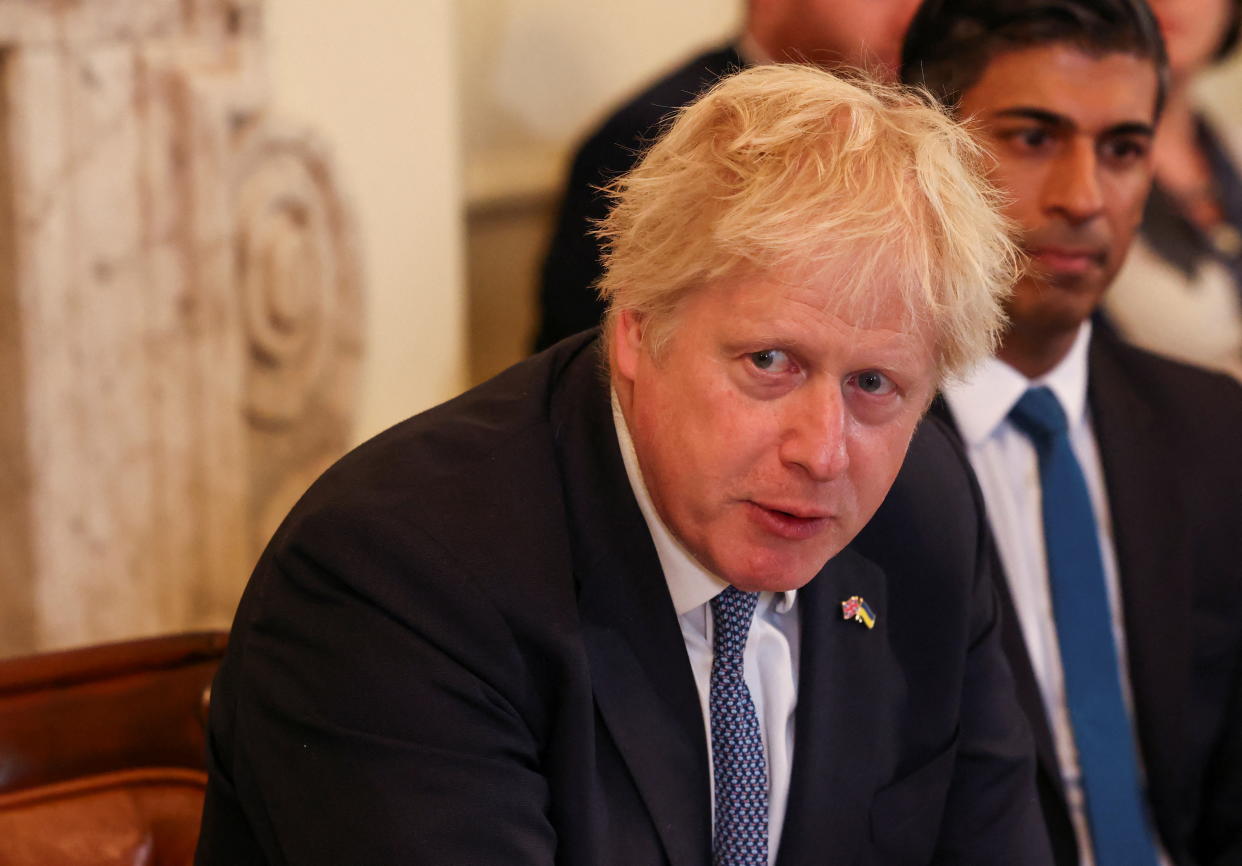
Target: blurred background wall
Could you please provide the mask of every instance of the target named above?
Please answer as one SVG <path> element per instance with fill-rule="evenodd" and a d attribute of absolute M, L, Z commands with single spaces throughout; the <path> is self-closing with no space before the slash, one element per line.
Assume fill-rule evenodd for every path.
<path fill-rule="evenodd" d="M 459 79 L 454 73 L 457 46 L 453 0 L 365 0 L 354 4 L 329 0 L 266 0 L 266 28 L 273 107 L 276 112 L 312 129 L 330 147 L 357 224 L 366 283 L 365 356 L 354 439 L 360 441 L 395 422 L 460 390 L 465 384 L 466 337 L 462 247 Z"/>

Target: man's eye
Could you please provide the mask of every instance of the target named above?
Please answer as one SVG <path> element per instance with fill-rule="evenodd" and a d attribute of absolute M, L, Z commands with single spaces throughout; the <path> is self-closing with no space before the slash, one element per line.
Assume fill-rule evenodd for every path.
<path fill-rule="evenodd" d="M 1106 146 L 1105 151 L 1106 157 L 1117 163 L 1131 163 L 1145 159 L 1149 150 L 1147 142 L 1130 138 L 1122 138 L 1109 142 Z"/>
<path fill-rule="evenodd" d="M 852 383 L 860 390 L 868 394 L 882 396 L 892 392 L 894 388 L 892 381 L 882 373 L 878 371 L 869 370 L 858 373 L 851 377 Z"/>
<path fill-rule="evenodd" d="M 784 351 L 776 349 L 766 349 L 757 352 L 749 353 L 749 358 L 754 367 L 765 372 L 779 373 L 788 370 L 792 365 L 792 361 Z"/>
<path fill-rule="evenodd" d="M 1047 148 L 1052 141 L 1052 136 L 1049 131 L 1041 127 L 1032 127 L 1012 130 L 1002 133 L 1002 137 L 1011 143 L 1018 151 L 1037 151 Z"/>

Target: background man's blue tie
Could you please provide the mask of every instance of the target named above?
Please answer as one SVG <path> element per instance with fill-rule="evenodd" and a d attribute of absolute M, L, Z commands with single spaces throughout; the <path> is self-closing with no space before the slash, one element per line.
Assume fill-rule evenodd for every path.
<path fill-rule="evenodd" d="M 731 585 L 710 601 L 713 617 L 713 655 L 709 692 L 710 723 L 715 793 L 714 863 L 718 866 L 767 866 L 768 812 L 768 784 L 759 720 L 743 676 L 743 653 L 758 594 L 739 591 Z"/>
<path fill-rule="evenodd" d="M 1065 414 L 1055 395 L 1046 386 L 1028 390 L 1009 413 L 1011 422 L 1032 440 L 1038 456 L 1042 494 L 1042 510 L 1050 585 L 1069 710 L 1081 770 L 1088 818 L 1097 866 L 1156 866 L 1156 856 L 1144 812 L 1133 731 L 1124 702 L 1097 528 L 1084 475 L 1070 445 Z"/>

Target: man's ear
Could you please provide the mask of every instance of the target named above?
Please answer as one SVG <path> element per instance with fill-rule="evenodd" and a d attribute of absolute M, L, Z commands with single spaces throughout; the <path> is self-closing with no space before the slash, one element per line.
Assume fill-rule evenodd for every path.
<path fill-rule="evenodd" d="M 634 310 L 624 309 L 617 313 L 613 321 L 613 332 L 611 342 L 613 353 L 613 367 L 619 375 L 632 382 L 636 378 L 640 357 L 643 350 L 642 346 L 645 318 L 642 314 Z"/>

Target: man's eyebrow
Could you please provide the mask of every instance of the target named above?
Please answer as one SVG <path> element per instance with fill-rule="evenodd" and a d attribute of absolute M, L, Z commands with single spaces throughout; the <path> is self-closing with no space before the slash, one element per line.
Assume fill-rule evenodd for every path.
<path fill-rule="evenodd" d="M 1136 135 L 1150 138 L 1155 136 L 1153 124 L 1135 121 L 1130 121 L 1117 124 L 1106 131 L 1106 135 L 1111 136 L 1115 136 Z"/>
<path fill-rule="evenodd" d="M 1033 120 L 1044 125 L 1071 130 L 1075 126 L 1069 118 L 1046 109 L 1024 106 L 1016 106 L 996 111 L 992 118 L 1017 118 Z M 1111 137 L 1127 135 L 1136 135 L 1150 138 L 1154 136 L 1154 126 L 1150 123 L 1139 121 L 1124 121 L 1106 129 L 1105 135 Z"/>
<path fill-rule="evenodd" d="M 1033 120 L 1046 125 L 1061 127 L 1073 127 L 1072 122 L 1064 116 L 1048 110 L 1036 107 L 1016 106 L 995 111 L 992 116 L 996 118 L 1017 118 Z"/>

